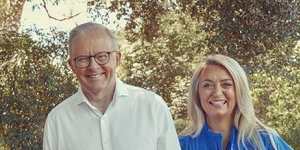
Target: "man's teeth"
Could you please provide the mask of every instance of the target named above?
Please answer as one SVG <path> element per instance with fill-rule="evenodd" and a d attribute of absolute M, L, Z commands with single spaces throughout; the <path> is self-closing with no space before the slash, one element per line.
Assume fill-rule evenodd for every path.
<path fill-rule="evenodd" d="M 92 75 L 89 77 L 95 78 L 101 76 L 99 75 Z"/>
<path fill-rule="evenodd" d="M 96 74 L 94 75 L 89 75 L 90 78 L 97 78 L 103 75 L 101 74 Z"/>

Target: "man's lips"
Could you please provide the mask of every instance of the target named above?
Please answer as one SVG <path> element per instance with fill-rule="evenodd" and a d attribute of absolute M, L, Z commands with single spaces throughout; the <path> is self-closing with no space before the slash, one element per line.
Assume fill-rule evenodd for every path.
<path fill-rule="evenodd" d="M 96 73 L 94 74 L 90 74 L 86 75 L 86 77 L 91 78 L 99 78 L 105 75 L 103 74 L 105 73 Z"/>

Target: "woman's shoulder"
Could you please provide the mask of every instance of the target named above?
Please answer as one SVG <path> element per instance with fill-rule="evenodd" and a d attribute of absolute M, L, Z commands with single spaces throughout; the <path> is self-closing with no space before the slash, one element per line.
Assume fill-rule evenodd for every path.
<path fill-rule="evenodd" d="M 200 143 L 199 142 L 198 144 L 196 139 L 198 138 L 196 138 L 191 135 L 182 135 L 184 136 L 179 136 L 179 140 L 181 149 L 184 150 L 197 150 L 201 147 L 199 147 Z"/>
<path fill-rule="evenodd" d="M 277 146 L 275 147 L 279 150 L 293 150 L 293 148 L 287 144 L 287 142 L 275 131 L 271 131 L 261 130 L 260 129 L 259 134 L 261 138 L 261 139 L 266 147 L 271 148 L 272 148 L 272 145 Z"/>
<path fill-rule="evenodd" d="M 184 144 L 189 143 L 193 140 L 192 139 L 191 135 L 182 135 L 178 137 L 179 139 L 180 144 Z"/>

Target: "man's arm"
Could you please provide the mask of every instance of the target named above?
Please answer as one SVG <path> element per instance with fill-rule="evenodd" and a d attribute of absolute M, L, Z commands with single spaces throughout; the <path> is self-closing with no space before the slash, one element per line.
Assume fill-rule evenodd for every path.
<path fill-rule="evenodd" d="M 46 122 L 45 122 L 43 138 L 43 150 L 58 150 L 57 144 L 57 140 L 56 131 L 54 130 L 55 128 L 53 121 L 51 120 L 49 116 L 48 115 Z"/>
<path fill-rule="evenodd" d="M 172 117 L 170 112 L 166 104 L 164 103 L 159 108 L 158 112 L 159 112 L 157 116 L 158 116 L 158 137 L 157 150 L 180 150 L 180 146 L 179 143 L 178 138 Z M 163 101 L 161 98 L 160 99 Z"/>

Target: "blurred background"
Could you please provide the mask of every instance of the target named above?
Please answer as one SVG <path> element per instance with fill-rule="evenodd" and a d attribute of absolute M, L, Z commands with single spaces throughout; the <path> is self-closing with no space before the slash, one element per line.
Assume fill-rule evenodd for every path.
<path fill-rule="evenodd" d="M 276 130 L 295 149 L 300 150 L 300 60 L 300 0 L 146 0 L 140 1 L 130 0 L 0 0 L 0 7 L 0 150 L 37 150 L 42 149 L 42 142 L 43 126 L 48 112 L 59 103 L 69 96 L 76 92 L 78 84 L 67 65 L 67 47 L 68 32 L 77 25 L 89 21 L 97 22 L 103 24 L 116 33 L 123 56 L 122 64 L 118 69 L 119 78 L 128 83 L 146 88 L 160 94 L 168 104 L 173 116 L 178 133 L 185 127 L 187 119 L 186 110 L 187 92 L 193 71 L 206 55 L 220 53 L 235 58 L 243 67 L 246 71 L 249 79 L 257 116 L 265 123 Z"/>

